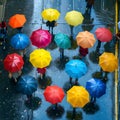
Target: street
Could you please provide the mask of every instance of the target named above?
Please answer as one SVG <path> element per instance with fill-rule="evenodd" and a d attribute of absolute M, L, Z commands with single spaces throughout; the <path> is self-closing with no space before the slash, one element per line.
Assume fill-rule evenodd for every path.
<path fill-rule="evenodd" d="M 73 111 L 72 107 L 66 100 L 66 95 L 63 100 L 59 105 L 64 108 L 64 112 L 60 118 L 51 118 L 48 116 L 46 110 L 52 105 L 46 101 L 43 94 L 44 90 L 39 85 L 37 90 L 34 94 L 34 97 L 37 97 L 41 99 L 41 103 L 36 110 L 32 110 L 26 107 L 24 103 L 26 99 L 26 96 L 16 92 L 16 88 L 10 82 L 8 78 L 8 73 L 4 70 L 2 61 L 8 53 L 16 52 L 10 45 L 9 41 L 12 36 L 16 34 L 16 30 L 13 29 L 8 26 L 8 35 L 7 50 L 3 52 L 1 47 L 0 50 L 1 53 L 0 58 L 0 74 L 1 78 L 0 80 L 1 84 L 0 91 L 1 96 L 0 99 L 0 120 L 55 120 L 59 119 L 60 120 L 69 120 L 68 116 L 68 111 Z M 66 12 L 73 10 L 77 10 L 83 14 L 85 14 L 85 8 L 86 4 L 85 0 L 43 0 L 36 1 L 30 0 L 29 1 L 25 0 L 11 0 L 6 2 L 6 6 L 4 19 L 8 22 L 9 18 L 14 14 L 19 13 L 25 14 L 27 21 L 23 29 L 23 33 L 27 34 L 30 38 L 31 32 L 40 28 L 48 30 L 48 28 L 45 23 L 41 16 L 42 9 L 43 10 L 50 7 L 58 10 L 61 14 L 59 20 L 57 21 L 58 25 L 54 29 L 54 35 L 60 32 L 66 34 L 69 36 L 71 35 L 69 26 L 66 22 L 64 18 Z M 75 120 L 114 120 L 114 95 L 113 97 L 114 91 L 114 73 L 108 73 L 108 80 L 106 83 L 107 87 L 106 94 L 96 100 L 96 103 L 100 109 L 93 114 L 86 114 L 82 108 L 78 108 L 75 110 L 79 113 L 81 118 Z M 52 57 L 52 61 L 50 65 L 47 69 L 46 76 L 49 76 L 52 80 L 47 84 L 52 85 L 57 85 L 64 89 L 66 84 L 69 80 L 69 76 L 67 74 L 64 70 L 59 68 L 56 61 L 60 55 L 58 46 L 53 49 L 48 47 L 47 50 L 50 51 Z M 73 34 L 74 40 L 78 32 L 82 31 L 87 30 L 93 34 L 98 27 L 109 27 L 106 23 L 101 21 L 102 16 L 97 17 L 97 10 L 93 7 L 91 16 L 91 20 L 93 17 L 93 21 L 87 20 L 84 19 L 83 24 L 73 28 Z M 100 66 L 93 60 L 97 58 L 92 54 L 96 49 L 97 43 L 97 39 L 95 45 L 89 49 L 89 54 L 83 60 L 86 64 L 88 68 L 87 73 L 78 80 L 80 85 L 85 87 L 87 81 L 93 77 L 94 73 L 100 71 Z M 25 59 L 25 63 L 22 74 L 24 75 L 28 74 L 34 76 L 38 81 L 39 75 L 36 70 L 36 68 L 33 68 L 29 62 L 29 55 L 36 47 L 30 45 L 26 51 Z M 74 58 L 73 57 L 78 55 L 78 47 L 75 49 L 66 49 L 65 54 L 70 60 Z M 113 45 L 110 50 L 108 44 L 102 43 L 101 50 L 100 48 L 100 53 L 103 53 L 103 51 L 114 52 Z M 114 30 L 114 26 L 113 23 L 109 26 Z M 85 16 L 86 19 L 89 16 Z M 96 3 L 97 5 L 97 0 Z"/>

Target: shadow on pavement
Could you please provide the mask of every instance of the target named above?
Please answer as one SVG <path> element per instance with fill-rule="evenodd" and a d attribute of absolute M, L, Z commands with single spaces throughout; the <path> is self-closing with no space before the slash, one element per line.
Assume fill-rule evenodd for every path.
<path fill-rule="evenodd" d="M 99 106 L 95 103 L 90 102 L 83 107 L 83 111 L 87 114 L 94 114 L 99 110 Z"/>
<path fill-rule="evenodd" d="M 97 52 L 93 51 L 90 53 L 89 54 L 89 58 L 91 61 L 92 62 L 98 64 L 98 60 L 99 58 L 97 54 Z"/>
<path fill-rule="evenodd" d="M 61 118 L 64 113 L 64 109 L 61 105 L 57 105 L 57 107 L 54 106 L 56 105 L 50 105 L 52 106 L 48 107 L 46 111 L 48 116 L 49 117 L 53 119 L 57 118 Z"/>
<path fill-rule="evenodd" d="M 25 102 L 25 106 L 30 109 L 35 110 L 39 108 L 41 104 L 42 100 L 38 97 L 32 97 L 31 100 L 28 101 L 27 99 Z"/>
<path fill-rule="evenodd" d="M 69 111 L 68 109 L 66 116 L 66 119 L 69 120 L 83 120 L 82 112 L 81 111 L 77 111 L 75 114 L 75 117 L 73 119 L 73 111 Z"/>
<path fill-rule="evenodd" d="M 42 80 L 39 76 L 38 79 L 39 86 L 41 89 L 45 89 L 46 87 L 51 85 L 52 83 L 51 77 L 49 76 L 45 76 L 44 80 L 43 78 Z"/>

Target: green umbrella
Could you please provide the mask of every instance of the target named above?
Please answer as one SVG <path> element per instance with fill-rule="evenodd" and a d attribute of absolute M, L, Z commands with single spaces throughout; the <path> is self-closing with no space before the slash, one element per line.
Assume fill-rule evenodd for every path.
<path fill-rule="evenodd" d="M 71 47 L 71 42 L 68 36 L 68 35 L 62 33 L 58 33 L 57 35 L 56 33 L 54 40 L 58 47 L 61 48 L 66 49 Z"/>
<path fill-rule="evenodd" d="M 64 57 L 64 49 L 67 49 L 71 47 L 71 42 L 68 36 L 68 35 L 61 33 L 59 33 L 55 35 L 54 40 L 57 45 L 60 49 L 60 59 L 61 61 Z"/>

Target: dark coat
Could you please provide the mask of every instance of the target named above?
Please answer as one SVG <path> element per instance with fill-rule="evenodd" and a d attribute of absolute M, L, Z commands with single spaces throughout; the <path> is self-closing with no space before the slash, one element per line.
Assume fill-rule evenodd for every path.
<path fill-rule="evenodd" d="M 79 54 L 83 56 L 84 58 L 88 53 L 88 48 L 84 48 L 80 47 L 79 50 Z"/>
<path fill-rule="evenodd" d="M 94 0 L 87 0 L 87 4 L 89 5 L 93 5 L 94 4 Z"/>

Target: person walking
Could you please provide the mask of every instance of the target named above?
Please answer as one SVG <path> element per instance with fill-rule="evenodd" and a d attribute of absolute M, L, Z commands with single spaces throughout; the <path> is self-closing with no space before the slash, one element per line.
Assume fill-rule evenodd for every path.
<path fill-rule="evenodd" d="M 84 57 L 88 54 L 88 48 L 84 48 L 80 46 L 79 48 L 79 52 L 80 58 L 81 59 Z"/>
<path fill-rule="evenodd" d="M 22 73 L 21 69 L 20 71 L 12 73 L 10 71 L 8 77 L 14 81 L 10 81 L 13 82 L 15 84 L 17 84 L 19 76 L 20 77 Z"/>
<path fill-rule="evenodd" d="M 6 48 L 5 44 L 6 44 L 7 30 L 7 25 L 5 21 L 2 21 L 0 24 L 0 46 L 1 44 L 3 46 L 3 50 L 7 49 Z"/>
<path fill-rule="evenodd" d="M 91 14 L 91 10 L 93 6 L 94 2 L 94 0 L 86 0 L 87 3 L 86 8 L 86 12 L 89 14 Z"/>
<path fill-rule="evenodd" d="M 45 79 L 46 68 L 45 67 L 43 68 L 37 68 L 37 71 L 40 75 L 40 77 L 42 80 Z"/>
<path fill-rule="evenodd" d="M 53 36 L 53 29 L 56 25 L 57 27 L 57 22 L 55 21 L 50 21 L 52 22 L 48 21 L 47 20 L 46 25 L 47 27 L 48 25 L 49 31 Z"/>

